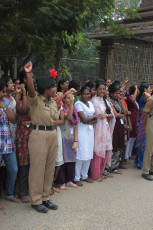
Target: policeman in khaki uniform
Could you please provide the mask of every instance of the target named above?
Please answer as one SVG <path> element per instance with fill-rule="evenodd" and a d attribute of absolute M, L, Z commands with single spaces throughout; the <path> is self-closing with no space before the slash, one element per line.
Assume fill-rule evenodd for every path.
<path fill-rule="evenodd" d="M 146 179 L 147 180 L 153 181 L 153 177 L 150 175 L 153 175 L 153 96 L 152 96 L 148 98 L 146 105 L 143 111 L 143 123 L 146 133 L 146 140 L 145 151 L 143 161 L 142 173 L 142 177 Z"/>
<path fill-rule="evenodd" d="M 32 78 L 32 63 L 28 62 L 24 67 L 25 72 L 26 72 L 28 92 L 28 99 L 30 106 L 31 122 L 32 120 L 33 129 L 30 135 L 29 140 L 30 167 L 29 176 L 29 191 L 31 203 L 31 206 L 39 212 L 44 213 L 48 212 L 48 209 L 56 210 L 59 207 L 49 201 L 50 197 L 50 190 L 52 185 L 54 173 L 56 156 L 57 150 L 57 133 L 56 129 L 57 115 L 57 105 L 54 99 L 56 91 L 56 85 L 55 78 L 57 73 L 54 69 L 50 76 L 44 77 L 38 79 L 38 90 L 39 94 L 35 91 Z"/>

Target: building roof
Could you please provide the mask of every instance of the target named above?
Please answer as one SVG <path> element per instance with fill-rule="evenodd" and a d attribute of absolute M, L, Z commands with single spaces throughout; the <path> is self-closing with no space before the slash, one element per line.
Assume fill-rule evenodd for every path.
<path fill-rule="evenodd" d="M 138 12 L 140 17 L 138 18 L 130 19 L 126 19 L 118 21 L 115 21 L 115 24 L 124 26 L 127 30 L 133 31 L 134 34 L 131 39 L 134 40 L 140 40 L 143 42 L 149 43 L 153 43 L 153 0 L 142 0 L 140 6 L 139 10 Z M 111 33 L 110 28 L 105 28 L 107 29 L 98 29 L 93 33 L 90 36 L 90 38 L 102 40 L 109 39 L 114 40 L 119 39 L 118 37 Z"/>
<path fill-rule="evenodd" d="M 140 6 L 140 10 L 143 10 L 153 8 L 153 1 L 151 0 L 142 0 Z"/>

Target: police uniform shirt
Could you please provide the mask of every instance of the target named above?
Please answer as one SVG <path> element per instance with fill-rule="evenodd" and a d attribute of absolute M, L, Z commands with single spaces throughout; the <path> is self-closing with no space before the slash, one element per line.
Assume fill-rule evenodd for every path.
<path fill-rule="evenodd" d="M 29 97 L 29 95 L 26 97 L 28 97 L 28 101 L 30 105 L 30 109 L 31 121 L 33 125 L 54 126 L 55 124 L 56 126 L 56 122 L 58 118 L 58 114 L 56 101 L 52 98 L 48 98 L 50 99 L 48 101 L 43 95 L 39 95 L 36 91 L 36 94 L 34 98 Z"/>

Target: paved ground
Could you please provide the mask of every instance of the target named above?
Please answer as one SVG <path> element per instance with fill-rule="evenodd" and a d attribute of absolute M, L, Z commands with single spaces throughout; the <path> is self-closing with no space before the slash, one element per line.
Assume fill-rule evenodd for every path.
<path fill-rule="evenodd" d="M 39 214 L 31 208 L 29 204 L 16 204 L 8 202 L 3 199 L 1 203 L 5 206 L 5 211 L 0 212 L 0 230 L 46 230 L 50 229 L 63 230 L 121 230 L 153 230 L 153 182 L 147 181 L 141 178 L 141 171 L 137 169 L 131 164 L 127 170 L 122 170 L 123 175 L 114 175 L 114 178 L 107 178 L 103 183 L 96 182 L 93 184 L 84 183 L 83 187 L 77 188 L 68 188 L 67 191 L 63 191 L 59 194 L 52 195 L 52 201 L 60 206 L 57 211 L 50 211 L 46 214 Z"/>

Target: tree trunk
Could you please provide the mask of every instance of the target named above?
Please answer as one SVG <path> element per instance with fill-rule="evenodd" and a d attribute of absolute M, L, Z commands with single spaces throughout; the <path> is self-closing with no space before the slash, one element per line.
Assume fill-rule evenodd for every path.
<path fill-rule="evenodd" d="M 2 65 L 2 69 L 4 73 L 4 75 L 9 76 L 12 78 L 13 78 L 13 67 L 14 61 L 13 57 L 8 57 L 10 58 L 3 58 L 1 59 Z"/>
<path fill-rule="evenodd" d="M 63 52 L 63 48 L 61 43 L 62 42 L 58 40 L 57 42 L 56 40 L 56 46 L 55 61 L 55 68 L 57 71 L 58 72 L 57 81 L 60 79 L 60 74 L 62 70 L 62 62 Z"/>

